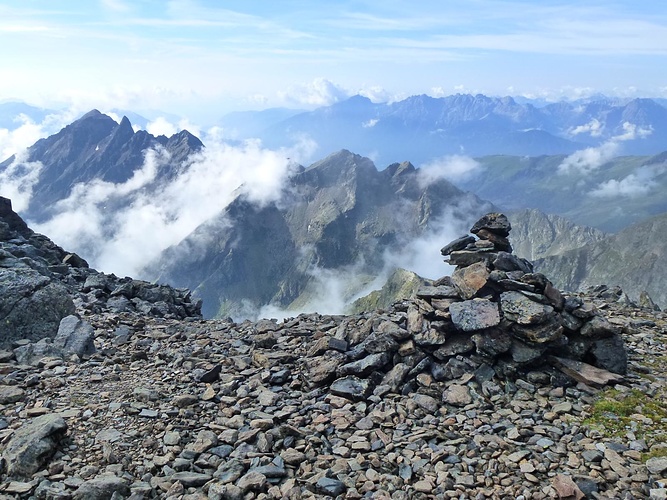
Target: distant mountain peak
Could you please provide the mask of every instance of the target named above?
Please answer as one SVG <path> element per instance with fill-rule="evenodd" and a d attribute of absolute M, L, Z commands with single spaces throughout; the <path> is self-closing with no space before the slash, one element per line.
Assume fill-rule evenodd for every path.
<path fill-rule="evenodd" d="M 392 177 L 396 177 L 413 173 L 417 170 L 409 161 L 405 161 L 400 163 L 394 163 L 388 166 L 385 170 L 386 174 Z"/>
<path fill-rule="evenodd" d="M 128 116 L 123 116 L 119 125 L 121 127 L 128 127 L 132 128 L 132 126 L 130 120 L 126 117 Z"/>
<path fill-rule="evenodd" d="M 32 201 L 24 215 L 38 221 L 46 219 L 53 209 L 57 201 L 69 197 L 74 185 L 89 182 L 95 179 L 116 183 L 126 182 L 145 163 L 145 151 L 160 145 L 169 150 L 171 166 L 161 170 L 164 176 L 177 171 L 177 167 L 193 153 L 203 147 L 202 142 L 187 131 L 181 131 L 170 139 L 161 140 L 143 130 L 135 132 L 128 117 L 124 115 L 120 123 L 95 108 L 54 135 L 40 140 L 28 149 L 28 161 L 43 164 L 38 180 L 33 187 Z M 0 171 L 9 166 L 13 160 L 0 162 Z"/>
<path fill-rule="evenodd" d="M 92 110 L 84 114 L 79 120 L 85 120 L 95 118 L 105 117 L 110 118 L 106 115 L 105 115 L 98 110 L 96 109 L 92 109 Z"/>

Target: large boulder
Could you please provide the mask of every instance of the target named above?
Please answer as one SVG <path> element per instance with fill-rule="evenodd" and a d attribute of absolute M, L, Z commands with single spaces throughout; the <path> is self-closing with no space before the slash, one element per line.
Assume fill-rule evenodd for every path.
<path fill-rule="evenodd" d="M 52 337 L 57 333 L 61 319 L 75 312 L 75 307 L 67 288 L 59 282 L 52 279 L 29 267 L 21 265 L 18 259 L 0 255 L 0 345 L 6 346 L 19 339 L 38 340 L 47 337 Z"/>
<path fill-rule="evenodd" d="M 59 326 L 58 332 L 53 342 L 54 347 L 60 350 L 64 356 L 74 354 L 80 357 L 88 356 L 95 353 L 96 349 L 93 341 L 94 337 L 94 331 L 92 326 L 86 322 L 73 315 L 71 315 L 62 319 Z"/>
<path fill-rule="evenodd" d="M 2 453 L 2 458 L 6 466 L 6 472 L 11 477 L 29 477 L 40 469 L 51 457 L 55 453 L 59 441 L 65 434 L 68 426 L 62 417 L 52 414 L 47 414 L 35 418 L 17 429 Z"/>

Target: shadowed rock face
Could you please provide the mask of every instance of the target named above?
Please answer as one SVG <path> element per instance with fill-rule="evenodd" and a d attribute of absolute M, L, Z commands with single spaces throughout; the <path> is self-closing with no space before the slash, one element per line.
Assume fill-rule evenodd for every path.
<path fill-rule="evenodd" d="M 514 251 L 517 255 L 532 261 L 558 255 L 599 241 L 605 238 L 606 234 L 594 228 L 577 225 L 565 218 L 551 214 L 546 214 L 538 210 L 531 209 L 510 213 L 508 217 L 513 225 L 511 240 Z M 558 281 L 556 276 L 549 272 L 552 280 Z"/>
<path fill-rule="evenodd" d="M 75 312 L 75 307 L 66 285 L 54 278 L 55 273 L 49 270 L 62 264 L 67 253 L 43 237 L 32 232 L 21 218 L 12 209 L 10 200 L 0 197 L 0 343 L 7 344 L 19 339 L 37 340 L 44 337 L 55 335 L 62 318 Z M 81 260 L 81 265 L 85 265 L 85 261 Z"/>
<path fill-rule="evenodd" d="M 41 164 L 38 180 L 33 187 L 33 195 L 29 207 L 22 214 L 31 220 L 41 220 L 46 219 L 55 203 L 68 197 L 76 183 L 87 183 L 95 179 L 117 183 L 126 182 L 144 162 L 146 149 L 164 148 L 171 156 L 167 164 L 160 174 L 166 177 L 173 175 L 180 164 L 187 160 L 188 156 L 202 148 L 202 142 L 185 130 L 169 138 L 163 136 L 155 137 L 143 130 L 134 131 L 128 119 L 124 116 L 119 125 L 110 117 L 96 110 L 92 110 L 54 135 L 40 140 L 29 148 L 25 162 L 37 162 Z M 0 172 L 14 161 L 14 156 L 0 163 Z"/>
<path fill-rule="evenodd" d="M 37 341 L 46 337 L 55 337 L 62 319 L 77 312 L 99 310 L 140 311 L 148 315 L 182 317 L 199 316 L 200 302 L 191 302 L 189 292 L 127 278 L 120 279 L 113 275 L 106 275 L 89 268 L 85 260 L 75 254 L 67 252 L 42 235 L 33 232 L 12 209 L 10 200 L 0 197 L 0 345 L 7 346 L 19 339 Z"/>

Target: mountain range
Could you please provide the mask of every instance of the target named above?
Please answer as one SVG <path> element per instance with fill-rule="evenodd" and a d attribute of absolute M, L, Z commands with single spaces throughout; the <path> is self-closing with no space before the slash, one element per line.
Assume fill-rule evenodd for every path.
<path fill-rule="evenodd" d="M 365 97 L 355 96 L 332 105 L 294 114 L 281 109 L 251 113 L 237 113 L 224 116 L 219 123 L 234 139 L 259 138 L 270 147 L 284 146 L 302 137 L 308 137 L 318 144 L 317 155 L 324 155 L 345 148 L 372 158 L 380 165 L 407 158 L 417 166 L 445 155 L 460 154 L 479 156 L 502 154 L 528 156 L 571 154 L 578 150 L 604 144 L 627 133 L 627 123 L 644 132 L 641 139 L 623 142 L 618 154 L 647 155 L 659 153 L 665 149 L 664 138 L 667 134 L 667 108 L 654 100 L 645 98 L 626 101 L 602 97 L 578 101 L 553 103 L 538 107 L 529 101 L 519 102 L 511 97 L 493 97 L 466 94 L 437 98 L 421 95 L 390 103 L 375 103 Z"/>
<path fill-rule="evenodd" d="M 578 290 L 603 284 L 620 287 L 632 300 L 638 301 L 642 292 L 647 292 L 652 300 L 662 308 L 667 307 L 667 291 L 664 285 L 667 281 L 667 270 L 663 260 L 667 255 L 666 235 L 667 231 L 667 214 L 661 214 L 628 227 L 618 233 L 595 239 L 579 247 L 538 259 L 535 264 L 538 270 L 550 276 L 556 285 L 565 290 Z"/>
<path fill-rule="evenodd" d="M 199 123 L 203 130 L 213 125 L 221 127 L 225 138 L 231 142 L 258 138 L 269 148 L 290 146 L 296 141 L 307 138 L 317 145 L 312 157 L 320 158 L 342 149 L 347 149 L 371 158 L 381 166 L 406 159 L 419 166 L 446 155 L 463 154 L 470 156 L 505 155 L 530 156 L 570 154 L 586 148 L 603 146 L 612 141 L 619 147 L 614 155 L 655 155 L 665 150 L 664 138 L 667 134 L 667 100 L 658 98 L 621 99 L 597 95 L 573 101 L 549 102 L 521 97 L 495 97 L 482 95 L 458 94 L 444 97 L 414 95 L 398 101 L 379 103 L 359 95 L 312 110 L 274 108 L 257 111 L 238 111 L 224 115 L 215 123 Z M 22 114 L 38 124 L 48 115 L 56 112 L 17 102 L 0 103 L 0 129 L 14 130 L 23 122 L 18 116 Z M 114 109 L 113 114 L 119 117 L 125 115 L 135 124 L 145 129 L 149 122 L 161 116 L 171 123 L 178 123 L 181 119 L 173 114 L 143 109 L 139 114 L 131 111 Z M 627 126 L 633 126 L 639 134 L 630 140 Z"/>
<path fill-rule="evenodd" d="M 167 158 L 162 167 L 161 176 L 168 178 L 174 176 L 184 161 L 203 146 L 200 140 L 185 130 L 169 138 L 162 136 L 155 137 L 143 130 L 135 132 L 128 118 L 124 116 L 120 123 L 96 110 L 92 110 L 56 134 L 38 141 L 28 149 L 25 157 L 20 162 L 26 170 L 30 164 L 39 164 L 38 181 L 32 185 L 33 201 L 24 212 L 24 216 L 40 222 L 52 214 L 52 208 L 60 201 L 66 199 L 77 185 L 84 185 L 94 180 L 115 183 L 127 182 L 144 163 L 149 150 L 165 150 Z M 13 156 L 0 163 L 0 171 L 7 169 L 15 162 Z"/>
<path fill-rule="evenodd" d="M 429 278 L 421 262 L 431 262 L 442 244 L 467 231 L 471 222 L 487 211 L 536 207 L 553 214 L 568 215 L 573 221 L 535 211 L 512 213 L 512 241 L 517 254 L 536 261 L 538 269 L 548 269 L 556 285 L 566 289 L 602 282 L 612 285 L 623 283 L 633 296 L 646 289 L 663 307 L 666 299 L 657 289 L 662 275 L 652 259 L 665 248 L 660 216 L 644 227 L 646 217 L 667 212 L 662 194 L 665 186 L 666 155 L 611 157 L 584 171 L 559 173 L 560 165 L 568 165 L 568 155 L 533 157 L 496 156 L 477 158 L 473 174 L 462 177 L 454 184 L 427 167 L 417 168 L 410 162 L 392 163 L 380 171 L 372 160 L 344 149 L 306 167 L 294 164 L 277 197 L 259 202 L 242 189 L 237 190 L 223 208 L 201 224 L 193 225 L 183 239 L 150 261 L 139 277 L 191 288 L 204 300 L 204 315 L 242 317 L 279 314 L 282 309 L 299 310 L 313 308 L 334 312 L 389 280 L 389 289 L 404 291 L 422 282 L 412 273 L 393 273 L 401 266 Z M 119 123 L 95 110 L 29 148 L 23 164 L 39 166 L 30 204 L 21 214 L 34 221 L 49 221 L 74 191 L 95 191 L 103 183 L 118 187 L 135 180 L 154 154 L 161 158 L 150 182 L 137 183 L 146 197 L 160 194 L 176 177 L 190 169 L 193 159 L 206 149 L 200 140 L 185 130 L 166 138 L 134 130 L 126 116 Z M 113 200 L 104 199 L 103 211 L 132 210 L 134 199 L 121 189 Z M 537 112 L 508 99 L 494 114 L 524 118 Z M 114 221 L 103 224 L 100 245 L 122 229 Z M 16 166 L 12 157 L 0 164 L 0 174 Z M 358 308 L 380 303 L 378 297 L 357 303 Z M 605 190 L 617 194 L 616 198 L 592 195 Z M 84 247 L 73 249 L 90 261 Z M 432 276 L 446 274 L 444 263 Z M 570 160 L 569 166 L 580 167 L 585 163 Z M 470 107 L 470 117 L 479 112 L 476 106 Z M 228 166 L 218 164 L 220 176 Z M 352 106 L 360 99 L 347 101 Z"/>

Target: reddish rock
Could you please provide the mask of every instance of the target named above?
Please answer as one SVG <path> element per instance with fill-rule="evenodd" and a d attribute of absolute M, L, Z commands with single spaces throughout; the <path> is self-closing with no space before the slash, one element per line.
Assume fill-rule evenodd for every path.
<path fill-rule="evenodd" d="M 478 262 L 476 263 L 464 268 L 459 268 L 454 271 L 452 278 L 455 286 L 458 290 L 462 299 L 472 299 L 480 289 L 486 285 L 489 277 L 489 270 L 484 262 Z"/>

